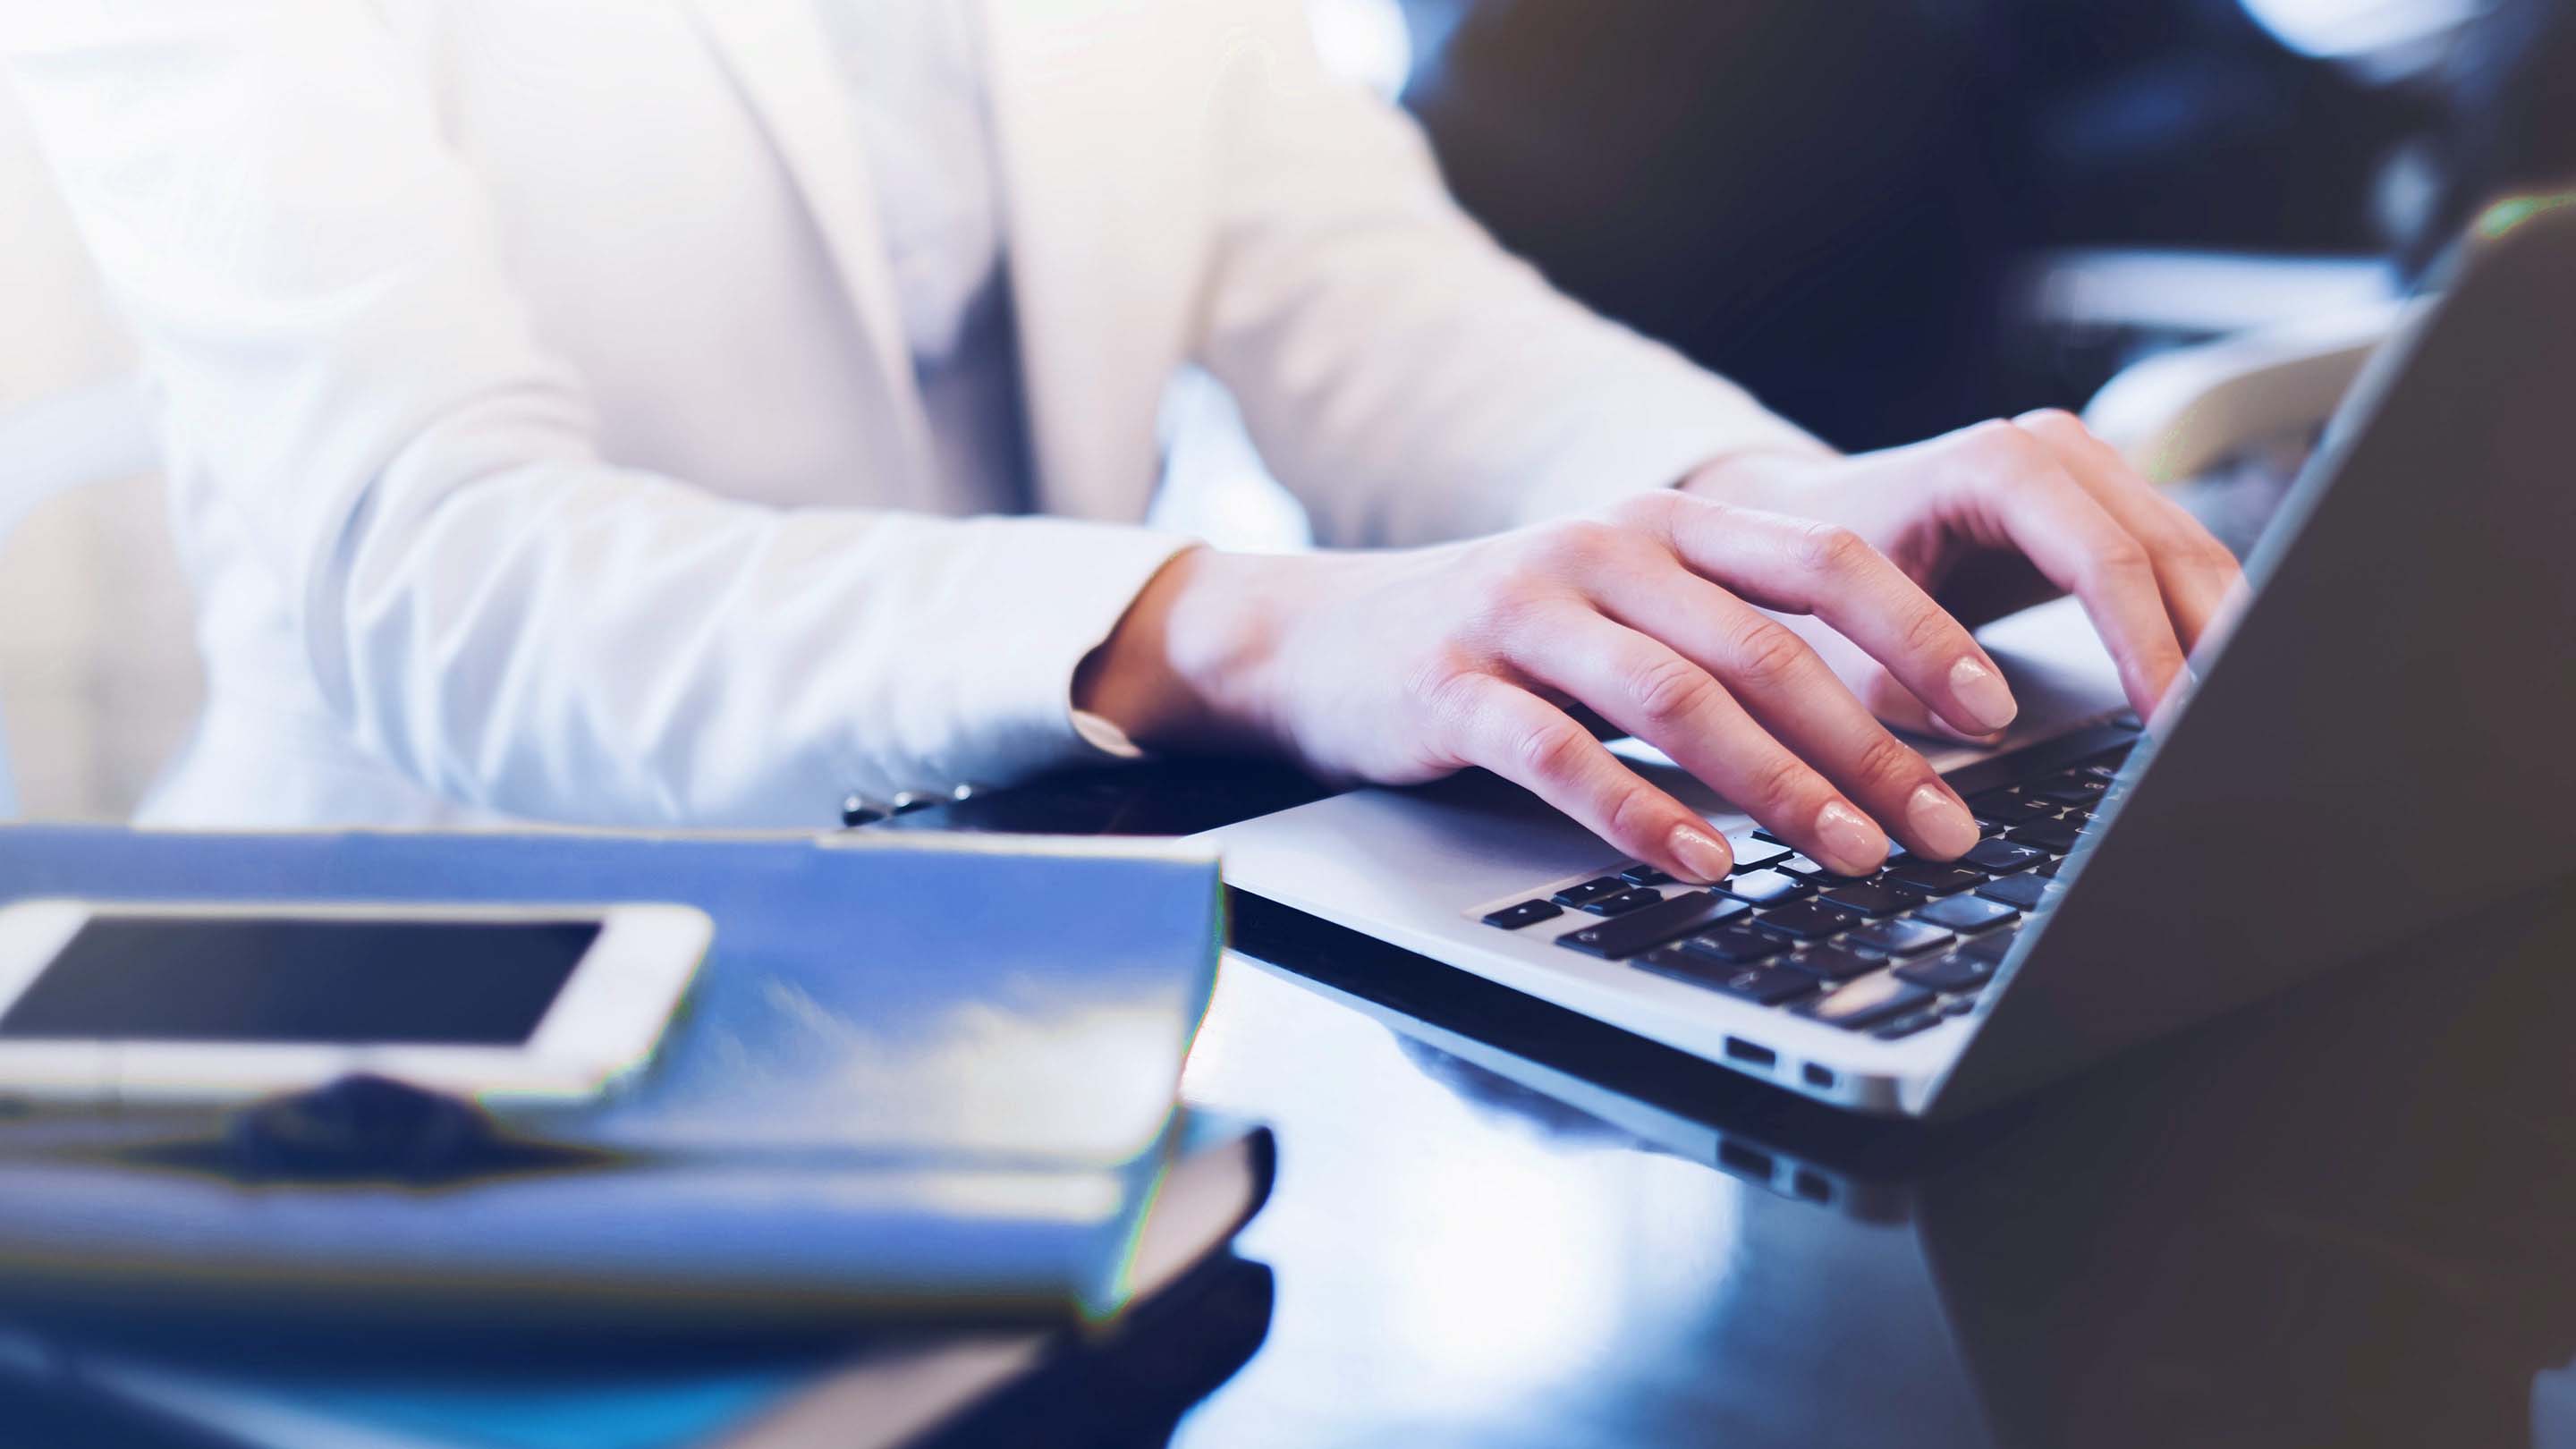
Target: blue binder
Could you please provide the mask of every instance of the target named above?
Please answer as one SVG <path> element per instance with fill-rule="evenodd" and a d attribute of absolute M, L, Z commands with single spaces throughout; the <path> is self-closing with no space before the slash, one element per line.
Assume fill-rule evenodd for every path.
<path fill-rule="evenodd" d="M 835 1317 L 911 1312 L 1105 1318 L 1127 1301 L 1129 1248 L 1172 1158 L 1179 1069 L 1209 998 L 1222 932 L 1217 867 L 1206 855 L 1158 844 L 924 838 L 362 833 L 219 835 L 37 826 L 0 829 L 0 901 L 45 896 L 151 900 L 590 903 L 667 900 L 700 906 L 717 922 L 716 942 L 696 991 L 650 1069 L 611 1099 L 544 1128 L 550 1137 L 614 1154 L 606 1167 L 488 1176 L 423 1190 L 388 1184 L 312 1190 L 245 1183 L 220 1174 L 36 1150 L 60 1124 L 0 1121 L 0 1281 L 154 1285 L 156 1291 L 309 1295 L 324 1303 L 487 1303 L 521 1293 L 527 1312 Z"/>

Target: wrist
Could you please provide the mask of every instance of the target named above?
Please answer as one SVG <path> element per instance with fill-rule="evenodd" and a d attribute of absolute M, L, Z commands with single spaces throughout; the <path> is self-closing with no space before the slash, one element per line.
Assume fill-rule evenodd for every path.
<path fill-rule="evenodd" d="M 1820 468 L 1842 460 L 1842 455 L 1820 444 L 1814 447 L 1766 446 L 1722 454 L 1692 469 L 1679 484 L 1680 490 L 1721 502 L 1756 507 L 1776 508 L 1783 497 L 1804 485 Z"/>
<path fill-rule="evenodd" d="M 1286 617 L 1294 611 L 1298 557 L 1232 554 L 1201 546 L 1177 554 L 1149 580 L 1108 637 L 1078 666 L 1073 687 L 1073 707 L 1107 720 L 1143 749 L 1173 751 L 1261 748 L 1269 737 L 1260 684 Z"/>

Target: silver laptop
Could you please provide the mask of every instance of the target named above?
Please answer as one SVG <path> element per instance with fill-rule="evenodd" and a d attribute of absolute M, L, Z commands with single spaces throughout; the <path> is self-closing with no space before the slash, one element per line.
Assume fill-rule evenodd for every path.
<path fill-rule="evenodd" d="M 2120 710 L 2112 674 L 2078 612 L 2061 603 L 2000 623 L 1982 636 L 2015 678 L 2024 720 L 1998 750 L 1934 756 L 1982 820 L 1988 838 L 1961 863 L 1895 859 L 1869 882 L 1829 877 L 1649 750 L 1622 744 L 1633 765 L 1728 830 L 1739 866 L 1715 891 L 1662 881 L 1523 792 L 1479 771 L 1423 789 L 1356 791 L 1209 832 L 1232 885 L 1826 1102 L 1875 1114 L 1947 1117 L 1984 1105 L 2403 938 L 2422 936 L 2429 968 L 2441 967 L 2439 924 L 2576 872 L 2576 868 L 2576 198 L 2502 203 L 2465 240 L 2442 293 L 2366 369 L 2246 564 L 2254 596 L 2225 638 L 2203 643 L 2190 698 L 2170 700 L 2150 729 Z"/>

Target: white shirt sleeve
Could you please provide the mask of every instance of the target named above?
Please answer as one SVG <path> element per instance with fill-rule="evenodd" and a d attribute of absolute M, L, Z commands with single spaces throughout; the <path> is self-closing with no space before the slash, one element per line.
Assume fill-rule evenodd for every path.
<path fill-rule="evenodd" d="M 1693 466 L 1739 448 L 1823 446 L 1729 382 L 1553 291 L 1533 268 L 1504 252 L 1447 194 L 1421 132 L 1395 107 L 1325 73 L 1297 0 L 1241 0 L 1249 42 L 1235 48 L 1221 163 L 1220 246 L 1202 346 L 1203 360 L 1236 394 L 1256 443 L 1281 480 L 1305 500 L 1323 542 L 1404 543 L 1493 531 L 1675 483 Z"/>
<path fill-rule="evenodd" d="M 14 9 L 0 51 L 115 302 L 134 326 L 183 466 L 265 552 L 318 690 L 360 745 L 448 799 L 512 816 L 587 823 L 825 825 L 839 798 L 999 783 L 1093 752 L 1069 707 L 1074 670 L 1185 538 L 1132 527 L 1032 518 L 944 519 L 855 508 L 769 508 L 605 460 L 581 377 L 542 345 L 502 263 L 491 208 L 474 172 L 444 141 L 427 80 L 366 7 L 337 0 L 72 0 Z"/>

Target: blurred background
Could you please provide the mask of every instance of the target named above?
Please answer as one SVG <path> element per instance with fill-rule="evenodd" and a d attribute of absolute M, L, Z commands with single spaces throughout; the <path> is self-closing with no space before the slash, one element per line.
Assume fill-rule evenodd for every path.
<path fill-rule="evenodd" d="M 1774 408 L 1849 450 L 1888 445 L 2034 405 L 2081 406 L 2127 364 L 2188 344 L 2385 305 L 2435 265 L 2442 245 L 2485 196 L 2576 174 L 2576 0 L 1381 0 L 1312 0 L 1318 38 L 1335 64 L 1415 111 L 1465 205 L 1569 292 L 1743 382 Z M 0 90 L 0 816 L 123 817 L 191 726 L 199 699 L 186 588 L 170 546 L 135 359 L 103 301 L 5 90 Z M 1174 385 L 1160 520 L 1241 546 L 1295 546 L 1303 528 L 1204 377 Z"/>

